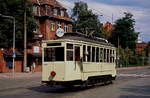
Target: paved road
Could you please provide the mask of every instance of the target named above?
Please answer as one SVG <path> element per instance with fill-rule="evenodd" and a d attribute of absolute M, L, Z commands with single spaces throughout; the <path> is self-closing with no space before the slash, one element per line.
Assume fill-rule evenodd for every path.
<path fill-rule="evenodd" d="M 1 74 L 0 77 L 0 98 L 150 98 L 150 69 L 148 68 L 143 68 L 141 69 L 132 69 L 118 70 L 118 76 L 116 81 L 112 84 L 104 86 L 100 86 L 94 87 L 87 89 L 82 89 L 78 87 L 71 88 L 59 87 L 56 88 L 48 87 L 41 86 L 40 79 L 41 81 L 41 73 L 36 73 L 20 74 L 22 75 L 19 74 L 13 78 L 7 74 L 2 76 Z M 29 77 L 26 76 L 28 75 Z"/>

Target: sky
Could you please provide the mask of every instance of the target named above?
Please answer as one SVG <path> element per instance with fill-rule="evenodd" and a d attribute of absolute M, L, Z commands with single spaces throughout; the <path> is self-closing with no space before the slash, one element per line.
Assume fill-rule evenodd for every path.
<path fill-rule="evenodd" d="M 66 7 L 69 13 L 70 14 L 71 14 L 71 10 L 74 6 L 74 2 L 81 1 L 83 1 L 87 3 L 90 10 L 91 8 L 92 10 L 95 14 L 99 15 L 99 18 L 102 23 L 104 23 L 108 21 L 111 22 L 116 22 L 114 21 L 124 16 L 124 12 L 129 12 L 133 14 L 133 18 L 134 18 L 136 22 L 135 26 L 135 30 L 138 32 L 140 32 L 139 39 L 142 41 L 146 42 L 150 41 L 150 0 L 57 0 L 65 7 Z"/>

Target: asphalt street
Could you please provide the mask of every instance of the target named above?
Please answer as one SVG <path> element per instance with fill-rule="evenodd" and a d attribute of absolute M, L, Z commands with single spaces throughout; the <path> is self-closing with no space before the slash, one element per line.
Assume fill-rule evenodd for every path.
<path fill-rule="evenodd" d="M 4 76 L 0 75 L 0 98 L 150 98 L 150 68 L 148 67 L 145 68 L 123 69 L 117 71 L 118 75 L 117 74 L 117 79 L 112 83 L 114 84 L 105 85 L 101 85 L 89 88 L 84 89 L 79 87 L 74 87 L 70 88 L 64 87 L 56 87 L 56 88 L 44 86 L 41 85 L 41 73 L 35 73 L 17 74 L 19 75 L 15 74 L 16 75 L 15 77 L 9 76 Z"/>

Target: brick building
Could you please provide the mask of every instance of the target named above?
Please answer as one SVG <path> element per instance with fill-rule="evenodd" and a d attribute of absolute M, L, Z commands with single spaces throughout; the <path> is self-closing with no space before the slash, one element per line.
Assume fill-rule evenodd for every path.
<path fill-rule="evenodd" d="M 8 49 L 0 48 L 0 73 L 12 72 L 13 65 L 12 67 L 13 60 L 12 62 L 13 59 L 12 56 L 13 55 L 12 48 Z M 21 53 L 16 50 L 16 54 L 15 65 L 15 70 L 14 68 L 15 72 L 22 72 L 23 70 L 23 57 L 22 53 Z"/>
<path fill-rule="evenodd" d="M 148 43 L 140 42 L 141 43 L 136 43 L 136 52 L 141 52 L 142 51 L 147 47 Z"/>
<path fill-rule="evenodd" d="M 35 61 L 37 66 L 36 67 L 36 71 L 41 71 L 41 64 L 42 60 L 41 55 L 41 40 L 55 39 L 56 37 L 56 32 L 58 28 L 62 28 L 64 31 L 65 32 L 72 32 L 72 24 L 71 20 L 68 15 L 67 10 L 67 9 L 62 6 L 58 1 L 54 0 L 31 0 L 33 4 L 33 14 L 39 27 L 36 31 L 32 32 L 34 33 L 34 37 L 32 43 L 28 43 L 28 47 L 31 47 L 27 49 L 27 54 L 28 60 L 27 67 L 29 67 L 31 66 L 33 61 Z"/>
<path fill-rule="evenodd" d="M 116 28 L 113 26 L 114 25 L 109 22 L 105 22 L 107 23 L 103 24 L 103 26 L 102 26 L 105 31 L 107 32 L 111 32 Z"/>
<path fill-rule="evenodd" d="M 56 32 L 58 28 L 62 28 L 66 34 L 66 32 L 72 32 L 72 22 L 68 15 L 67 10 L 67 9 L 62 6 L 58 1 L 54 0 L 31 0 L 31 1 L 33 5 L 33 16 L 34 16 L 39 27 L 37 30 L 33 31 L 34 35 L 33 39 L 32 41 L 27 43 L 27 66 L 31 71 L 31 66 L 34 60 L 35 63 L 36 61 L 36 71 L 41 71 L 42 56 L 41 55 L 42 48 L 41 47 L 41 40 L 55 39 L 56 37 Z M 10 56 L 9 59 L 11 60 L 6 61 L 6 59 L 4 59 L 4 54 L 2 50 L 0 52 L 0 72 L 11 72 L 11 68 L 10 70 L 7 65 L 9 65 L 9 61 L 11 61 L 12 57 L 11 53 L 6 54 Z M 18 53 L 17 57 L 15 61 L 15 71 L 20 72 L 21 72 L 24 70 L 23 67 L 23 53 Z"/>

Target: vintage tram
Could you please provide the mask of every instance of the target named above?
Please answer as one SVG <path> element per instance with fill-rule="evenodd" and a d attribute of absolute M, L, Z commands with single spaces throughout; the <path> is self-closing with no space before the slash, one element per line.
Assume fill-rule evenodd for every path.
<path fill-rule="evenodd" d="M 83 34 L 77 33 L 65 33 L 63 37 L 59 38 L 57 38 L 54 40 L 46 40 L 42 41 L 42 83 L 46 84 L 50 86 L 55 86 L 59 85 L 64 86 L 70 86 L 77 85 L 86 86 L 99 83 L 102 82 L 111 81 L 115 79 L 116 75 L 116 66 L 115 62 L 116 56 L 116 48 L 106 40 L 104 39 L 94 37 L 90 37 Z"/>

